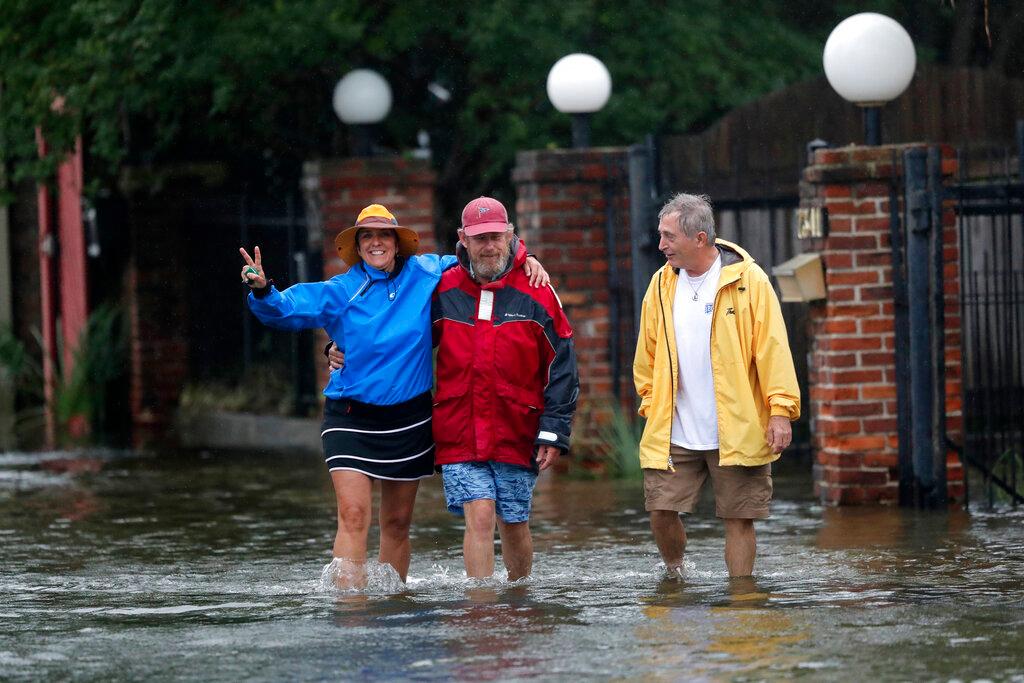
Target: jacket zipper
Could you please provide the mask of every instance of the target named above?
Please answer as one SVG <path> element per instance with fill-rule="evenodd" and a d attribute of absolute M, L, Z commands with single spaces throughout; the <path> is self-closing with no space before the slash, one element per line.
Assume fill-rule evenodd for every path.
<path fill-rule="evenodd" d="M 667 331 L 667 318 L 665 314 L 662 287 L 662 273 L 659 273 L 658 280 L 658 284 L 659 304 L 661 309 L 663 329 L 666 339 L 666 347 L 670 366 L 671 380 L 671 386 L 673 387 L 672 402 L 672 410 L 674 413 L 675 390 L 676 376 L 672 360 L 672 350 Z M 674 472 L 674 465 L 671 454 L 671 440 L 670 442 L 667 457 L 667 462 L 668 470 Z"/>

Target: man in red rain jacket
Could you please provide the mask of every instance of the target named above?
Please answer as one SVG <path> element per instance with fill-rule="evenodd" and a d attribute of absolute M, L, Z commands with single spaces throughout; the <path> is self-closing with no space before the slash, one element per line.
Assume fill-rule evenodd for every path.
<path fill-rule="evenodd" d="M 526 248 L 515 235 L 504 206 L 493 198 L 481 197 L 470 202 L 463 211 L 457 253 L 461 266 L 445 272 L 435 293 L 432 308 L 434 338 L 437 345 L 437 392 L 434 399 L 433 426 L 436 465 L 441 467 L 449 511 L 465 517 L 464 560 L 468 577 L 485 579 L 494 573 L 494 531 L 496 522 L 502 543 L 502 555 L 510 581 L 529 576 L 532 566 L 532 542 L 528 524 L 532 495 L 538 472 L 551 466 L 567 450 L 579 385 L 571 327 L 552 287 L 532 288 L 519 267 L 527 257 Z"/>

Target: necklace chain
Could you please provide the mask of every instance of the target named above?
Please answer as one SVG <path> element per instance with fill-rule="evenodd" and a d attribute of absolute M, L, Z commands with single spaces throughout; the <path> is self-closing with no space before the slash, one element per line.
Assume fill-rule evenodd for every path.
<path fill-rule="evenodd" d="M 707 270 L 695 289 L 690 278 L 687 274 L 687 281 L 690 287 L 693 292 L 692 301 L 697 302 L 699 299 L 698 293 L 702 286 L 704 282 L 707 278 L 713 268 L 713 267 Z"/>

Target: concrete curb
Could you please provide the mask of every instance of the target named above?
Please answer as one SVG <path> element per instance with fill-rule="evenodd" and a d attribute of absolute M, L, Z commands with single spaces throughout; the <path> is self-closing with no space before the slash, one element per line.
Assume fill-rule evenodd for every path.
<path fill-rule="evenodd" d="M 321 449 L 320 421 L 315 419 L 284 417 L 222 411 L 204 413 L 178 413 L 175 423 L 176 432 L 180 444 L 187 448 L 201 448 L 243 450 L 293 450 L 319 453 Z"/>

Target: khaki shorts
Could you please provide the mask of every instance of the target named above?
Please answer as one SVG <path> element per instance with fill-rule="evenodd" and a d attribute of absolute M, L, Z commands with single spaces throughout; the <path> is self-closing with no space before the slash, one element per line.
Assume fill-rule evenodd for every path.
<path fill-rule="evenodd" d="M 710 473 L 716 504 L 716 516 L 725 519 L 762 519 L 769 516 L 769 507 L 773 490 L 770 463 L 755 467 L 735 466 L 720 467 L 718 450 L 696 451 L 671 444 L 670 451 L 674 470 L 643 469 L 646 511 L 659 510 L 671 510 L 682 513 L 692 513 L 698 501 L 701 488 Z"/>

